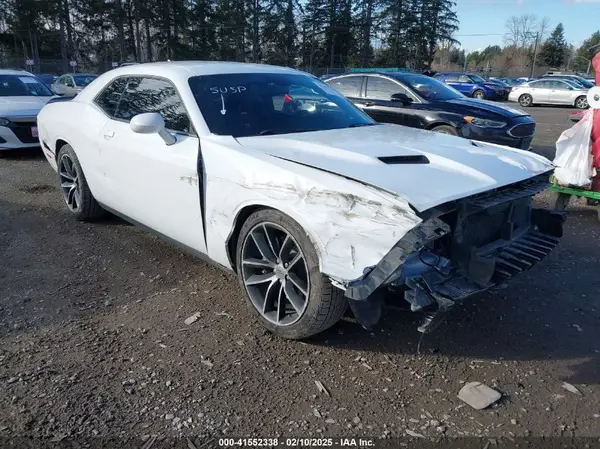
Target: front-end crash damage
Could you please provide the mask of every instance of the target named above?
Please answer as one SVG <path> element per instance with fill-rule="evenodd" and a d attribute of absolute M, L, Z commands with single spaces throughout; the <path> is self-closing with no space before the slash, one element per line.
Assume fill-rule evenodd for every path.
<path fill-rule="evenodd" d="M 433 331 L 443 319 L 445 313 L 457 303 L 472 295 L 500 285 L 515 275 L 531 268 L 551 251 L 559 242 L 565 217 L 563 213 L 532 208 L 533 196 L 547 187 L 549 174 L 547 173 L 511 185 L 441 205 L 420 214 L 423 221 L 401 238 L 376 266 L 371 267 L 361 278 L 346 285 L 346 296 L 359 323 L 368 328 L 376 324 L 381 316 L 382 301 L 380 293 L 384 289 L 400 290 L 412 310 L 425 313 L 418 331 L 425 333 Z"/>

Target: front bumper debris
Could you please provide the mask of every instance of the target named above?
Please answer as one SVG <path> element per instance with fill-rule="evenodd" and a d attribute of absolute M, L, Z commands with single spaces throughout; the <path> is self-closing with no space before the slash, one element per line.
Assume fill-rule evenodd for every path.
<path fill-rule="evenodd" d="M 454 222 L 451 227 L 440 217 L 432 218 L 423 222 L 397 243 L 381 262 L 359 280 L 353 282 L 347 286 L 346 295 L 357 320 L 364 328 L 371 328 L 380 320 L 384 296 L 378 293 L 382 287 L 403 289 L 405 300 L 411 305 L 411 310 L 423 312 L 425 316 L 418 330 L 423 333 L 431 332 L 443 321 L 445 314 L 456 304 L 473 295 L 501 285 L 514 276 L 533 267 L 554 249 L 563 233 L 564 213 L 530 208 L 531 197 L 547 185 L 547 180 L 543 182 L 536 180 L 520 183 L 518 188 L 501 189 L 493 194 L 476 195 L 457 205 Z M 411 254 L 416 254 L 422 265 L 431 268 L 408 274 Z M 441 238 L 446 239 L 451 250 L 444 255 L 431 244 Z M 494 224 L 498 238 L 488 242 L 482 238 L 481 229 L 491 229 Z"/>

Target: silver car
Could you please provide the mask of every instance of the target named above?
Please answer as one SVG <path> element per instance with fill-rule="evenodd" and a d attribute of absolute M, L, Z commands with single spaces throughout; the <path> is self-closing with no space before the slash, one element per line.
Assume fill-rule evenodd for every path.
<path fill-rule="evenodd" d="M 587 98 L 587 93 L 589 89 L 582 86 L 571 81 L 563 79 L 540 79 L 527 82 L 518 86 L 513 87 L 508 97 L 509 101 L 517 102 L 523 107 L 528 107 L 537 104 L 544 104 L 565 105 L 574 106 L 579 109 L 585 109 L 588 107 Z"/>
<path fill-rule="evenodd" d="M 95 74 L 81 74 L 65 74 L 59 77 L 52 85 L 52 90 L 55 94 L 63 96 L 75 96 L 85 87 L 99 76 Z"/>

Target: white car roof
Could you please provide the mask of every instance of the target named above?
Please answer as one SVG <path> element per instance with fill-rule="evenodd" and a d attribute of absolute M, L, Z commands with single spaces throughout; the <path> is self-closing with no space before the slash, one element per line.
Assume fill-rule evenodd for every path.
<path fill-rule="evenodd" d="M 296 72 L 295 70 L 283 67 L 259 64 L 232 62 L 208 61 L 169 61 L 162 62 L 135 64 L 120 67 L 111 71 L 111 74 L 119 75 L 132 74 L 154 74 L 158 76 L 166 74 L 175 74 L 184 75 L 187 77 L 204 75 L 221 74 L 246 73 L 287 73 Z"/>
<path fill-rule="evenodd" d="M 247 73 L 277 73 L 306 74 L 297 70 L 283 67 L 260 64 L 212 61 L 168 61 L 162 62 L 136 64 L 120 67 L 106 72 L 97 78 L 80 93 L 73 101 L 90 102 L 98 94 L 100 90 L 115 78 L 126 76 L 152 76 L 170 79 L 177 84 L 187 84 L 189 78 L 195 76 L 224 74 Z"/>

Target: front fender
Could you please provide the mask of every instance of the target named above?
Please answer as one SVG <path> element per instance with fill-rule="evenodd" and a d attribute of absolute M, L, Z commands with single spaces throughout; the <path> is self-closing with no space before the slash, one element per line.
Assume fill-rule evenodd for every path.
<path fill-rule="evenodd" d="M 422 221 L 405 200 L 340 176 L 256 152 L 240 151 L 219 145 L 202 143 L 202 156 L 206 169 L 206 227 L 209 256 L 224 265 L 231 266 L 227 250 L 227 243 L 236 224 L 236 219 L 243 208 L 250 206 L 261 206 L 276 209 L 288 215 L 300 224 L 314 243 L 318 254 L 321 272 L 343 285 L 362 276 L 366 268 L 376 265 L 402 237 Z M 227 160 L 229 165 L 222 164 L 221 160 Z"/>

